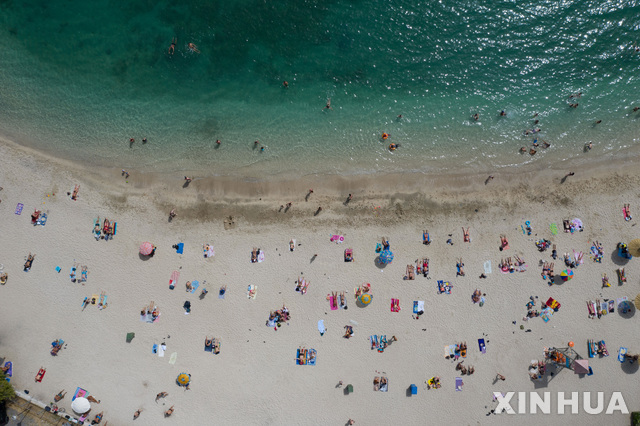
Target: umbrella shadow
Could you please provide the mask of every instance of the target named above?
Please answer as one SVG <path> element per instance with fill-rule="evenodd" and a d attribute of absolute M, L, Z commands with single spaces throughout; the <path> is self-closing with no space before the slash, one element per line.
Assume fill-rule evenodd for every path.
<path fill-rule="evenodd" d="M 626 360 L 622 363 L 621 364 L 621 370 L 627 374 L 633 374 L 637 372 L 640 367 L 640 363 L 636 362 L 631 363 Z"/>
<path fill-rule="evenodd" d="M 387 267 L 388 264 L 381 261 L 380 256 L 377 256 L 374 260 L 374 265 L 380 269 L 383 269 Z"/>
<path fill-rule="evenodd" d="M 623 266 L 628 264 L 630 259 L 618 256 L 618 249 L 616 248 L 611 254 L 611 259 L 616 265 Z"/>
<path fill-rule="evenodd" d="M 628 301 L 624 302 L 622 302 L 618 307 L 618 314 L 623 318 L 627 319 L 633 317 L 635 314 L 636 309 L 632 302 Z M 622 308 L 619 306 L 623 304 L 627 304 L 627 309 Z"/>
<path fill-rule="evenodd" d="M 357 298 L 356 301 L 356 306 L 358 306 L 360 308 L 364 308 L 368 306 L 368 304 L 363 304 L 360 299 L 361 298 Z"/>
<path fill-rule="evenodd" d="M 148 261 L 151 257 L 151 256 L 141 254 L 140 252 L 139 254 L 139 258 L 144 261 Z"/>

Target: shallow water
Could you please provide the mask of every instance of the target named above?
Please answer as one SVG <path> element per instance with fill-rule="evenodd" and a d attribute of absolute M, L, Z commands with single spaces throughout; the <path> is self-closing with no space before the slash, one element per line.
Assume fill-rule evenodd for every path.
<path fill-rule="evenodd" d="M 6 1 L 0 2 L 0 37 L 1 132 L 22 143 L 88 164 L 171 172 L 191 169 L 207 175 L 272 176 L 277 174 L 358 173 L 471 169 L 477 171 L 534 162 L 544 167 L 584 155 L 582 148 L 589 140 L 596 144 L 590 156 L 623 154 L 636 145 L 640 114 L 632 112 L 639 90 L 640 55 L 633 47 L 640 22 L 640 7 L 636 1 L 503 1 L 499 2 L 333 1 L 237 1 L 230 4 L 216 1 L 152 2 L 139 0 L 119 3 L 104 1 Z M 522 133 L 534 127 L 533 114 L 539 113 L 540 138 L 553 144 L 533 157 L 518 154 L 518 147 L 529 146 L 535 137 Z M 569 108 L 569 94 L 583 92 L 577 109 Z M 167 54 L 173 36 L 178 38 L 175 54 Z M 387 149 L 389 140 L 402 145 L 393 153 Z M 200 55 L 187 49 L 189 41 L 199 46 Z M 255 139 L 267 148 L 263 153 L 254 146 Z M 379 137 L 384 131 L 392 135 L 385 143 Z M 333 110 L 323 109 L 329 97 Z M 129 137 L 137 138 L 130 148 Z"/>

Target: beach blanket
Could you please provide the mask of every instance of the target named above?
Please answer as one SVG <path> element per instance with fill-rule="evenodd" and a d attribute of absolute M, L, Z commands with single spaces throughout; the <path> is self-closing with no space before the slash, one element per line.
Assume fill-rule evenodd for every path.
<path fill-rule="evenodd" d="M 330 304 L 330 309 L 332 310 L 336 310 L 338 309 L 337 304 L 337 300 L 335 300 L 334 296 L 330 296 L 330 300 L 329 298 Z"/>
<path fill-rule="evenodd" d="M 206 258 L 210 258 L 214 256 L 215 256 L 215 251 L 213 250 L 213 246 L 209 244 L 208 247 L 208 249 L 206 249 L 206 245 L 203 249 L 204 257 Z"/>
<path fill-rule="evenodd" d="M 158 348 L 157 353 L 159 357 L 164 357 L 164 355 L 166 350 L 166 346 L 163 342 Z"/>
<path fill-rule="evenodd" d="M 23 203 L 18 203 L 15 210 L 15 214 L 17 215 L 21 215 L 24 206 Z"/>
<path fill-rule="evenodd" d="M 491 260 L 486 260 L 483 265 L 485 275 L 486 274 L 490 274 L 492 273 L 492 269 Z"/>
<path fill-rule="evenodd" d="M 257 286 L 255 285 L 249 285 L 248 288 L 247 293 L 247 297 L 250 299 L 255 299 L 257 294 Z"/>
<path fill-rule="evenodd" d="M 177 357 L 177 352 L 173 352 L 170 357 L 169 364 L 174 365 L 176 363 Z"/>
<path fill-rule="evenodd" d="M 441 293 L 447 294 L 451 294 L 452 290 L 452 285 L 448 282 L 444 282 L 443 280 L 439 280 L 437 281 L 438 289 L 438 294 L 443 294 Z"/>
<path fill-rule="evenodd" d="M 196 281 L 192 281 L 192 288 L 191 292 L 193 295 L 198 288 L 200 284 L 199 281 L 195 280 Z"/>
<path fill-rule="evenodd" d="M 312 365 L 313 367 L 316 363 L 317 351 L 313 348 L 309 350 L 307 354 L 307 365 Z"/>
<path fill-rule="evenodd" d="M 553 309 L 549 308 L 546 308 L 541 311 L 540 316 L 544 321 L 544 322 L 548 322 L 551 318 L 554 312 Z"/>
<path fill-rule="evenodd" d="M 455 355 L 456 345 L 454 344 L 450 345 L 445 345 L 445 358 L 450 358 L 455 357 Z"/>
<path fill-rule="evenodd" d="M 386 383 L 381 385 L 379 391 L 383 392 L 387 392 L 388 390 L 388 382 Z"/>
<path fill-rule="evenodd" d="M 318 329 L 321 335 L 322 336 L 326 331 L 325 325 L 323 320 L 319 320 L 318 323 Z"/>
<path fill-rule="evenodd" d="M 305 350 L 302 352 L 303 356 L 301 359 L 301 350 L 299 349 L 297 349 L 296 361 L 296 365 L 305 365 L 307 361 L 307 351 Z"/>
<path fill-rule="evenodd" d="M 36 222 L 36 226 L 37 225 L 45 226 L 46 224 L 47 218 L 47 214 L 46 213 L 42 213 Z"/>
<path fill-rule="evenodd" d="M 179 272 L 177 271 L 173 271 L 169 282 L 169 287 L 170 289 L 174 289 L 177 282 L 179 278 Z"/>
<path fill-rule="evenodd" d="M 341 235 L 332 235 L 334 234 L 330 235 L 330 241 L 333 242 L 340 243 L 344 242 L 344 237 Z"/>
<path fill-rule="evenodd" d="M 400 310 L 399 303 L 399 299 L 393 299 L 392 297 L 391 302 L 391 312 L 399 312 Z"/>
<path fill-rule="evenodd" d="M 556 223 L 551 223 L 550 226 L 550 228 L 552 235 L 557 235 L 558 233 L 558 228 Z"/>
<path fill-rule="evenodd" d="M 265 255 L 263 250 L 260 250 L 258 254 L 258 260 L 257 258 L 258 263 L 262 263 L 265 259 Z"/>
<path fill-rule="evenodd" d="M 462 388 L 464 384 L 462 378 L 460 377 L 456 377 L 455 382 L 455 387 L 456 391 L 460 391 L 464 390 Z"/>
<path fill-rule="evenodd" d="M 78 386 L 72 398 L 72 401 L 76 399 L 78 397 L 86 398 L 89 394 L 87 391 L 79 387 Z"/>
<path fill-rule="evenodd" d="M 6 361 L 4 367 L 9 367 L 6 373 L 4 374 L 8 377 L 12 377 L 12 362 L 8 361 Z"/>
<path fill-rule="evenodd" d="M 413 304 L 413 313 L 416 314 L 420 312 L 424 312 L 424 301 L 414 301 Z"/>

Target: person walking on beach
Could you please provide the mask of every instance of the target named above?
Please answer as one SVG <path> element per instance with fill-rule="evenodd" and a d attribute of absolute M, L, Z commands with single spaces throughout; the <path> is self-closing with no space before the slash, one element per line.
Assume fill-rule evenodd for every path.
<path fill-rule="evenodd" d="M 170 211 L 169 216 L 172 219 L 176 217 L 176 215 L 175 208 Z"/>
<path fill-rule="evenodd" d="M 570 176 L 576 175 L 575 174 L 574 172 L 570 172 L 566 174 L 565 177 L 566 178 L 568 178 Z"/>
<path fill-rule="evenodd" d="M 139 409 L 134 413 L 133 418 L 133 420 L 137 419 L 139 416 L 142 410 L 143 409 Z"/>
<path fill-rule="evenodd" d="M 499 373 L 498 373 L 496 377 L 498 379 L 502 381 L 505 381 L 506 380 L 505 376 L 504 376 Z"/>
<path fill-rule="evenodd" d="M 188 183 L 190 183 L 192 180 L 192 178 L 185 176 L 184 175 L 184 180 Z"/>
<path fill-rule="evenodd" d="M 168 394 L 168 393 L 163 391 L 163 392 L 158 393 L 155 400 L 157 403 L 158 399 L 163 398 L 169 395 Z"/>

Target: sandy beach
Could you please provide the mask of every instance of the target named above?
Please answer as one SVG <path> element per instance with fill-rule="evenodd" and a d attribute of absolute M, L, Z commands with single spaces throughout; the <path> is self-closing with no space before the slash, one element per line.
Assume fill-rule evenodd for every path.
<path fill-rule="evenodd" d="M 490 415 L 496 405 L 491 392 L 552 392 L 552 413 L 556 413 L 556 392 L 605 392 L 605 408 L 613 391 L 622 392 L 629 411 L 638 410 L 638 364 L 617 362 L 619 347 L 639 353 L 638 314 L 628 319 L 616 313 L 589 320 L 586 300 L 636 298 L 640 268 L 635 258 L 624 265 L 628 280 L 620 287 L 615 274 L 623 262 L 617 257 L 616 244 L 637 237 L 636 219 L 624 221 L 621 208 L 627 202 L 637 214 L 638 167 L 633 161 L 584 165 L 557 170 L 494 173 L 495 179 L 485 184 L 486 176 L 406 174 L 387 178 L 361 176 L 348 179 L 306 176 L 295 182 L 230 182 L 196 179 L 186 186 L 182 176 L 137 175 L 134 169 L 127 180 L 119 170 L 85 169 L 3 141 L 0 145 L 3 166 L 0 170 L 0 262 L 10 277 L 0 289 L 0 357 L 13 362 L 13 386 L 48 404 L 62 388 L 68 393 L 57 405 L 70 413 L 73 392 L 80 386 L 101 402 L 93 405 L 89 418 L 102 411 L 110 425 L 131 424 L 134 411 L 143 409 L 135 424 L 345 424 L 353 418 L 358 426 L 393 423 L 419 425 L 433 419 L 448 424 L 537 424 L 541 422 L 629 424 L 629 416 L 618 412 L 612 415 L 564 414 Z M 566 369 L 540 382 L 529 379 L 530 360 L 542 360 L 544 347 L 565 347 L 570 340 L 593 368 L 593 376 L 579 376 Z M 534 241 L 545 238 L 557 245 L 558 253 L 584 251 L 584 261 L 571 281 L 550 287 L 541 277 L 540 261 L 551 261 L 551 250 L 539 253 Z M 463 377 L 463 391 L 456 392 L 457 362 L 443 357 L 443 347 L 464 341 L 469 345 L 464 364 L 476 372 Z M 553 297 L 562 305 L 546 324 L 540 317 L 523 321 L 531 295 L 539 303 Z M 117 233 L 111 241 L 96 240 L 91 232 L 96 218 L 117 220 Z M 407 265 L 427 256 L 430 260 L 430 278 L 403 279 Z M 498 267 L 501 258 L 516 255 L 526 260 L 526 273 L 502 274 Z M 375 246 L 387 236 L 395 257 L 384 269 L 375 263 Z M 271 312 L 285 305 L 292 317 L 276 330 L 264 325 Z M 587 339 L 606 340 L 610 357 L 587 358 Z M 370 282 L 373 301 L 366 307 L 357 307 L 353 288 Z M 301 347 L 317 350 L 316 365 L 296 365 L 296 350 Z M 155 323 L 141 322 L 139 311 L 153 301 L 161 314 Z M 349 309 L 331 310 L 327 294 L 345 291 Z M 371 349 L 370 335 L 397 336 L 382 353 Z M 70 282 L 70 268 L 75 264 L 89 268 L 87 283 Z M 562 233 L 562 219 L 581 218 L 585 232 Z M 588 257 L 593 240 L 603 243 L 605 256 L 600 264 Z M 107 307 L 83 306 L 83 298 L 106 293 Z M 205 335 L 221 340 L 220 354 L 203 351 Z M 45 226 L 32 226 L 29 215 L 37 208 L 49 215 Z M 158 247 L 154 257 L 139 256 L 139 245 L 147 240 Z M 388 392 L 373 392 L 375 376 L 388 377 Z M 175 384 L 181 372 L 192 375 L 189 391 Z M 438 294 L 438 279 L 453 283 L 452 294 Z M 310 282 L 305 296 L 294 290 L 300 275 Z M 416 321 L 412 301 L 425 301 L 425 313 Z M 253 246 L 264 251 L 264 262 L 250 263 Z M 475 288 L 486 294 L 482 308 L 470 299 Z M 64 346 L 57 356 L 50 355 L 51 342 L 63 338 Z M 425 381 L 440 376 L 442 388 L 428 390 Z M 36 254 L 31 271 L 22 272 L 28 253 Z M 181 272 L 176 289 L 168 289 L 173 270 Z M 199 280 L 196 293 L 185 292 L 185 282 Z M 500 234 L 507 235 L 511 248 L 500 252 Z M 353 248 L 355 262 L 343 262 L 344 249 Z M 204 243 L 213 245 L 215 257 L 203 258 Z M 152 352 L 153 345 L 167 344 L 163 358 Z M 456 277 L 456 261 L 462 258 L 466 275 Z M 478 278 L 488 260 L 493 269 L 486 279 Z M 400 299 L 400 312 L 390 312 L 391 298 Z M 433 243 L 422 245 L 422 230 L 428 229 Z M 41 384 L 33 381 L 40 367 L 47 368 Z M 464 243 L 461 227 L 470 228 L 471 243 Z M 247 297 L 247 286 L 258 286 L 255 300 Z M 612 287 L 602 288 L 602 273 L 609 275 Z M 355 331 L 350 339 L 342 338 L 347 324 Z M 525 235 L 521 228 L 529 220 L 533 235 Z M 184 242 L 184 254 L 177 254 L 172 245 Z M 80 184 L 77 201 L 66 195 Z M 332 234 L 343 235 L 344 243 L 330 242 Z M 480 353 L 477 340 L 486 340 L 486 354 Z M 217 297 L 220 286 L 228 287 L 224 300 Z M 175 405 L 174 415 L 164 419 L 163 412 Z M 321 336 L 317 321 L 323 320 L 327 331 Z M 18 203 L 25 205 L 21 215 L 13 214 Z M 177 217 L 169 222 L 168 211 L 175 207 Z M 191 313 L 185 316 L 184 301 L 191 302 Z M 417 395 L 408 395 L 411 383 L 418 387 Z M 155 402 L 156 394 L 164 390 L 168 396 Z M 297 239 L 295 251 L 288 250 L 291 238 Z M 555 274 L 566 268 L 558 258 Z M 293 206 L 286 212 L 279 208 L 290 201 Z M 131 343 L 125 341 L 128 332 L 136 333 Z M 569 169 L 576 173 L 560 183 Z M 552 222 L 561 230 L 552 236 Z M 305 202 L 308 188 L 315 190 Z M 349 383 L 354 393 L 344 392 Z"/>

